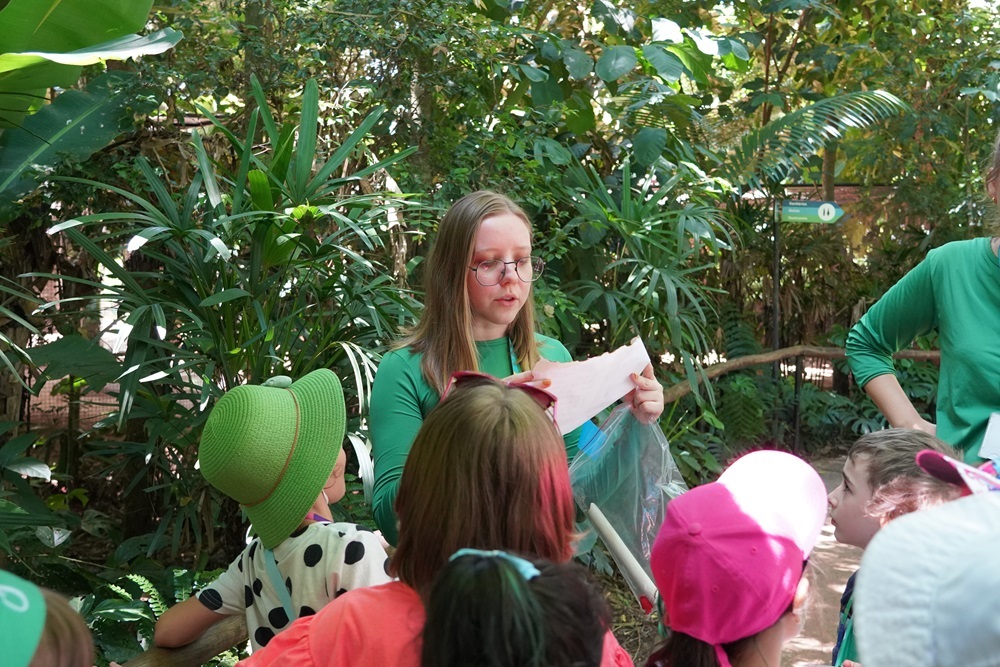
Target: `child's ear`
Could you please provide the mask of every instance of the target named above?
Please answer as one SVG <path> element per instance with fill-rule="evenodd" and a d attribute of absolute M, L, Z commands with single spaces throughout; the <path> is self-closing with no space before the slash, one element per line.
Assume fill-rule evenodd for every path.
<path fill-rule="evenodd" d="M 339 480 L 344 478 L 346 470 L 347 453 L 345 449 L 341 448 L 332 471 L 330 479 L 333 480 Z"/>
<path fill-rule="evenodd" d="M 798 583 L 795 594 L 793 598 L 792 613 L 801 617 L 809 599 L 810 583 L 808 576 L 804 573 Z"/>

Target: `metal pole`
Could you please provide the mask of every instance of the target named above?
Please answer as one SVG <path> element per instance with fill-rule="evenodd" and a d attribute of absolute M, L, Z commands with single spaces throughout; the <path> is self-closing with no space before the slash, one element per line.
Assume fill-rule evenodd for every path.
<path fill-rule="evenodd" d="M 774 217 L 773 224 L 773 252 L 772 275 L 772 350 L 780 350 L 780 258 L 781 254 L 780 239 L 780 228 L 781 206 L 780 200 L 776 199 L 773 208 Z M 780 380 L 780 361 L 774 361 L 772 370 L 775 381 Z"/>

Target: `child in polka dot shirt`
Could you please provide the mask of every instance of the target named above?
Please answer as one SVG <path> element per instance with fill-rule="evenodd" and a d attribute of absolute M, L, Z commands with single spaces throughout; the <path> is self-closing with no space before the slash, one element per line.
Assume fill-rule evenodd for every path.
<path fill-rule="evenodd" d="M 345 496 L 345 453 L 342 448 L 346 420 L 344 399 L 339 380 L 331 371 L 321 368 L 293 383 L 287 378 L 275 378 L 260 386 L 240 386 L 222 396 L 208 418 L 201 438 L 199 461 L 202 473 L 211 484 L 240 503 L 257 534 L 223 574 L 202 591 L 165 612 L 156 624 L 154 643 L 164 648 L 189 644 L 226 615 L 245 614 L 252 648 L 261 648 L 297 618 L 313 614 L 344 591 L 389 582 L 388 561 L 381 539 L 366 528 L 348 523 L 333 523 L 329 505 Z"/>

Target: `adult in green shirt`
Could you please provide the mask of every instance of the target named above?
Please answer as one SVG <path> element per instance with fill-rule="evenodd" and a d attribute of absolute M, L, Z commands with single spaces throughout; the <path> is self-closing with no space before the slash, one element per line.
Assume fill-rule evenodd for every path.
<path fill-rule="evenodd" d="M 927 257 L 887 292 L 850 331 L 846 344 L 847 358 L 857 381 L 872 398 L 892 427 L 921 429 L 937 436 L 962 451 L 966 462 L 977 464 L 983 460 L 977 456 L 991 413 L 1000 409 L 1000 235 L 949 243 L 928 253 Z M 922 419 L 904 393 L 895 375 L 892 354 L 910 345 L 914 338 L 937 329 L 941 356 L 935 424 Z M 991 167 L 986 176 L 988 195 L 997 203 L 1000 178 L 1000 139 L 998 135 Z"/>
<path fill-rule="evenodd" d="M 545 379 L 533 377 L 531 370 L 541 358 L 557 361 L 571 361 L 569 353 L 560 342 L 535 332 L 532 284 L 543 270 L 543 261 L 531 255 L 531 225 L 526 213 L 506 196 L 482 190 L 463 197 L 450 208 L 439 225 L 436 242 L 425 263 L 425 299 L 423 315 L 415 328 L 382 358 L 372 389 L 370 423 L 375 471 L 373 509 L 376 522 L 390 544 L 396 542 L 395 496 L 409 450 L 426 416 L 438 402 L 453 372 L 476 371 L 521 382 L 534 381 L 545 387 Z M 637 388 L 625 397 L 641 420 L 654 421 L 663 411 L 663 392 L 649 365 L 641 375 L 632 376 Z M 565 436 L 568 461 L 576 454 L 579 428 Z"/>

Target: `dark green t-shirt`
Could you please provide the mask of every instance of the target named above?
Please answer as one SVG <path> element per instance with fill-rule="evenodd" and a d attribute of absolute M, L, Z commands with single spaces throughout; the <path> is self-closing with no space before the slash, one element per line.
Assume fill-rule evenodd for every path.
<path fill-rule="evenodd" d="M 893 353 L 908 346 L 915 337 L 937 329 L 941 356 L 935 418 L 937 436 L 963 451 L 966 462 L 979 463 L 978 453 L 991 412 L 1000 410 L 1000 266 L 987 237 L 953 242 L 930 251 L 926 258 L 890 289 L 850 331 L 846 344 L 847 357 L 857 382 L 862 387 L 875 377 L 894 372 Z"/>
<path fill-rule="evenodd" d="M 372 442 L 374 466 L 373 512 L 375 520 L 388 542 L 395 545 L 398 537 L 394 504 L 399 482 L 409 451 L 425 417 L 439 402 L 440 396 L 427 382 L 421 371 L 422 354 L 415 354 L 408 347 L 386 353 L 379 366 L 372 390 L 369 429 Z M 477 342 L 480 371 L 499 378 L 507 377 L 513 373 L 508 341 L 505 337 L 494 340 Z M 551 338 L 536 333 L 540 356 L 546 359 L 559 362 L 571 361 L 570 354 L 562 344 Z M 570 462 L 577 452 L 580 429 L 576 429 L 565 436 L 567 456 Z"/>

